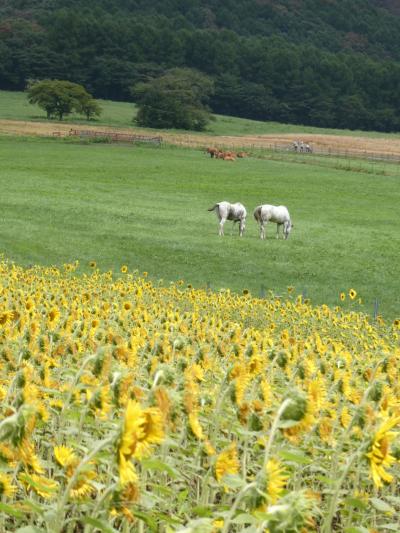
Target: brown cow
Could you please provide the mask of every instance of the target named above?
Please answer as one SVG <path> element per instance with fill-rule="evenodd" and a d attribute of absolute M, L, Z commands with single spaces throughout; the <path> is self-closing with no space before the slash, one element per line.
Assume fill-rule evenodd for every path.
<path fill-rule="evenodd" d="M 216 157 L 218 153 L 218 149 L 214 147 L 208 147 L 206 152 L 209 154 L 211 158 L 212 158 Z"/>

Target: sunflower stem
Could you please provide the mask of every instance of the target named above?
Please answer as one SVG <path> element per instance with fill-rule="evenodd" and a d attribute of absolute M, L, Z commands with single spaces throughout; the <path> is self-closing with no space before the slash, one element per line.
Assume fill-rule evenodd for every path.
<path fill-rule="evenodd" d="M 75 470 L 68 483 L 61 498 L 56 511 L 54 524 L 52 525 L 54 533 L 61 533 L 64 526 L 64 510 L 68 500 L 70 492 L 75 483 L 77 479 L 79 474 L 85 465 L 100 451 L 106 447 L 115 440 L 115 435 L 113 434 L 106 439 L 100 442 L 88 455 L 84 457 Z"/>
<path fill-rule="evenodd" d="M 224 526 L 221 533 L 227 533 L 230 531 L 230 527 L 231 521 L 234 516 L 237 509 L 244 495 L 251 489 L 255 487 L 256 487 L 257 483 L 255 482 L 251 482 L 253 483 L 248 484 L 240 491 L 236 497 L 229 513 L 227 517 L 224 521 Z"/>
<path fill-rule="evenodd" d="M 292 401 L 290 398 L 287 398 L 281 405 L 274 420 L 270 433 L 268 441 L 265 449 L 263 467 L 264 472 L 268 463 L 270 453 L 272 445 L 278 426 L 280 418 L 285 410 Z"/>

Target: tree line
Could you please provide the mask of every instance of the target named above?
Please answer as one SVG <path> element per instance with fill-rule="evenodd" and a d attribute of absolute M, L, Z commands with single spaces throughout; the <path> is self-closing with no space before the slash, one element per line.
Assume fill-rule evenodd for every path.
<path fill-rule="evenodd" d="M 298 2 L 306 12 L 299 15 L 288 8 L 289 2 L 264 3 L 247 0 L 222 2 L 193 0 L 185 2 L 179 1 L 104 0 L 88 3 L 81 0 L 39 0 L 35 5 L 28 0 L 13 0 L 14 9 L 6 0 L 0 24 L 0 89 L 21 90 L 26 88 L 28 80 L 59 79 L 81 84 L 96 98 L 132 101 L 143 96 L 143 84 L 167 75 L 171 69 L 194 69 L 209 78 L 214 85 L 207 102 L 213 112 L 241 117 L 318 126 L 385 131 L 400 130 L 400 104 L 398 97 L 400 82 L 400 49 L 398 16 L 389 18 L 371 1 L 340 2 L 329 2 L 323 16 L 317 2 Z M 313 38 L 305 39 L 306 27 Z M 386 32 L 383 36 L 382 24 L 386 24 Z M 22 16 L 15 11 L 18 6 Z M 283 31 L 286 19 L 287 31 Z"/>

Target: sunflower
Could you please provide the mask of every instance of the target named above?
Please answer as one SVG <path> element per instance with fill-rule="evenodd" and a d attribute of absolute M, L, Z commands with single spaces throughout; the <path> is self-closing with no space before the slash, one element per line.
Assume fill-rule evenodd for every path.
<path fill-rule="evenodd" d="M 123 274 L 128 272 L 128 267 L 126 265 L 122 265 L 120 270 Z"/>
<path fill-rule="evenodd" d="M 72 499 L 76 500 L 80 500 L 85 498 L 91 495 L 96 490 L 94 486 L 89 482 L 96 477 L 96 472 L 93 470 L 88 470 L 85 472 L 80 474 L 77 480 L 74 484 L 71 490 L 70 494 Z"/>
<path fill-rule="evenodd" d="M 25 309 L 29 312 L 33 310 L 35 306 L 33 300 L 30 298 L 28 298 L 25 302 Z"/>
<path fill-rule="evenodd" d="M 340 295 L 340 299 L 341 301 L 345 301 L 346 297 L 346 294 L 343 292 L 341 292 Z"/>
<path fill-rule="evenodd" d="M 77 463 L 77 458 L 75 454 L 71 448 L 64 446 L 54 446 L 54 455 L 56 460 L 59 465 L 65 468 L 76 465 Z"/>
<path fill-rule="evenodd" d="M 236 443 L 232 443 L 232 444 L 218 455 L 216 462 L 215 469 L 216 478 L 219 482 L 226 475 L 234 475 L 238 473 L 240 467 L 238 457 Z"/>
<path fill-rule="evenodd" d="M 58 487 L 58 483 L 53 480 L 36 474 L 32 474 L 29 476 L 23 473 L 18 478 L 26 485 L 33 489 L 37 494 L 41 496 L 45 499 L 51 499 Z"/>
<path fill-rule="evenodd" d="M 97 264 L 96 261 L 90 261 L 89 265 L 91 269 L 92 267 L 92 269 L 96 268 Z"/>
<path fill-rule="evenodd" d="M 58 308 L 57 307 L 53 307 L 48 314 L 48 320 L 49 324 L 56 324 L 58 321 L 60 316 L 60 312 Z"/>
<path fill-rule="evenodd" d="M 370 446 L 369 451 L 366 455 L 370 462 L 371 473 L 374 483 L 377 488 L 382 488 L 384 484 L 382 481 L 389 483 L 393 481 L 393 476 L 384 469 L 389 468 L 396 462 L 395 456 L 390 455 L 390 443 L 395 439 L 398 434 L 397 432 L 390 431 L 392 428 L 400 423 L 400 416 L 389 418 L 383 422 L 374 435 Z"/>
<path fill-rule="evenodd" d="M 349 296 L 351 300 L 354 300 L 356 298 L 357 294 L 357 293 L 354 289 L 350 289 L 349 292 Z"/>
<path fill-rule="evenodd" d="M 197 413 L 194 411 L 189 414 L 189 425 L 192 432 L 195 435 L 197 439 L 202 440 L 205 438 L 203 433 L 202 428 L 198 419 Z"/>
<path fill-rule="evenodd" d="M 210 441 L 206 440 L 204 442 L 204 448 L 207 454 L 207 455 L 212 456 L 216 454 L 216 452 Z"/>
<path fill-rule="evenodd" d="M 284 469 L 278 460 L 274 459 L 270 459 L 267 464 L 265 469 L 267 477 L 267 485 L 266 492 L 268 495 L 269 501 L 273 504 L 279 499 L 286 486 L 286 483 L 289 477 Z"/>
<path fill-rule="evenodd" d="M 12 497 L 16 491 L 16 487 L 12 484 L 12 477 L 4 473 L 0 473 L 0 500 L 2 496 L 8 497 Z"/>
<path fill-rule="evenodd" d="M 33 444 L 25 439 L 21 443 L 18 450 L 19 452 L 19 457 L 22 462 L 34 472 L 37 474 L 43 474 L 44 470 L 40 462 L 38 457 L 35 452 Z"/>
<path fill-rule="evenodd" d="M 164 433 L 162 427 L 162 412 L 157 408 L 152 408 L 142 409 L 139 403 L 133 400 L 129 400 L 127 406 L 125 414 L 123 431 L 119 447 L 119 462 L 126 470 L 125 474 L 130 478 L 132 473 L 127 461 L 132 457 L 139 459 L 148 454 L 151 444 L 156 443 L 161 443 L 164 437 Z"/>
<path fill-rule="evenodd" d="M 14 315 L 14 312 L 10 310 L 8 310 L 1 313 L 0 314 L 0 326 L 5 326 L 9 324 L 10 324 L 13 319 Z"/>

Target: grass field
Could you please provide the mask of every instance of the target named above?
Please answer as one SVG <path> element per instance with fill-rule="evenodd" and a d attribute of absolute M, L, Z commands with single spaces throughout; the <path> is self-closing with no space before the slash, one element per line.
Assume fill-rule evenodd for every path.
<path fill-rule="evenodd" d="M 215 135 L 244 135 L 285 134 L 290 133 L 299 134 L 311 134 L 348 135 L 360 137 L 387 138 L 399 139 L 400 135 L 395 133 L 391 134 L 376 132 L 371 132 L 344 130 L 297 125 L 283 124 L 275 122 L 265 122 L 218 115 L 215 115 L 215 120 L 210 123 L 205 133 Z M 131 127 L 135 125 L 133 120 L 136 115 L 136 108 L 133 103 L 99 100 L 102 110 L 101 116 L 95 120 L 87 121 L 80 115 L 69 115 L 65 121 L 82 124 L 86 123 L 119 127 Z M 0 91 L 0 119 L 37 120 L 42 120 L 46 119 L 46 113 L 36 105 L 29 104 L 25 92 Z"/>
<path fill-rule="evenodd" d="M 278 294 L 285 294 L 288 286 L 295 286 L 297 292 L 304 293 L 315 303 L 339 304 L 339 293 L 354 288 L 362 299 L 350 303 L 358 309 L 372 312 L 375 299 L 379 299 L 379 312 L 388 317 L 397 316 L 399 308 L 398 271 L 400 235 L 398 176 L 380 176 L 296 163 L 249 158 L 232 164 L 207 158 L 198 150 L 169 147 L 158 148 L 70 144 L 60 140 L 11 138 L 1 137 L 0 142 L 1 223 L 0 252 L 22 264 L 59 264 L 79 258 L 83 268 L 93 259 L 105 270 L 126 264 L 167 282 L 181 278 L 195 286 L 229 287 L 237 292 L 247 288 L 257 295 L 262 285 Z M 284 203 L 289 206 L 295 226 L 289 241 L 275 240 L 275 226 L 267 228 L 267 241 L 261 242 L 251 211 L 260 203 Z M 218 238 L 216 217 L 206 209 L 222 199 L 244 202 L 249 212 L 245 237 L 240 240 L 227 223 L 225 238 Z"/>

